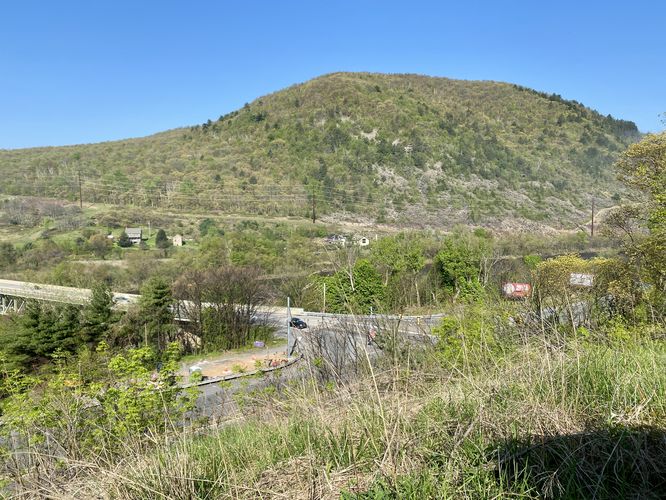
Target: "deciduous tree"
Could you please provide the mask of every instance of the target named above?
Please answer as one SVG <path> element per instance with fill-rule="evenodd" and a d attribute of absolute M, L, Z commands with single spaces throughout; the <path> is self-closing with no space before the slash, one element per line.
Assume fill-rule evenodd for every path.
<path fill-rule="evenodd" d="M 634 238 L 628 248 L 641 272 L 641 278 L 651 286 L 653 313 L 662 318 L 666 313 L 666 133 L 648 135 L 641 141 L 630 146 L 621 156 L 616 165 L 620 172 L 620 176 L 627 184 L 640 190 L 647 195 L 647 226 L 649 234 L 638 242 Z"/>
<path fill-rule="evenodd" d="M 104 259 L 109 253 L 111 251 L 112 245 L 111 241 L 103 234 L 98 233 L 91 236 L 88 242 L 88 248 L 92 251 L 94 255 L 100 258 Z"/>

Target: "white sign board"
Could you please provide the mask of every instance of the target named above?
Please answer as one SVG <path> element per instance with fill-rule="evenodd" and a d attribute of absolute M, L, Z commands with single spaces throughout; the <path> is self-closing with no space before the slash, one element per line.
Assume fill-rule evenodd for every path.
<path fill-rule="evenodd" d="M 593 282 L 594 276 L 591 274 L 575 273 L 571 273 L 569 281 L 570 285 L 574 286 L 593 287 Z"/>

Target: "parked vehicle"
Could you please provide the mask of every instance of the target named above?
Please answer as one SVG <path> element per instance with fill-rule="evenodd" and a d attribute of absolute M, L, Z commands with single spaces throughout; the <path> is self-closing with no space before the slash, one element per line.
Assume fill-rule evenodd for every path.
<path fill-rule="evenodd" d="M 307 323 L 301 319 L 297 317 L 293 317 L 289 322 L 289 326 L 299 329 L 306 329 L 307 327 Z"/>
<path fill-rule="evenodd" d="M 250 318 L 250 324 L 255 325 L 263 324 L 267 322 L 265 316 L 257 314 L 253 314 Z"/>

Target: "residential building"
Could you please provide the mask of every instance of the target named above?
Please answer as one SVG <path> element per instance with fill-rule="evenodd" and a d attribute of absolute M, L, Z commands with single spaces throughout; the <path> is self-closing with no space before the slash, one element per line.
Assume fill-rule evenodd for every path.
<path fill-rule="evenodd" d="M 142 229 L 140 228 L 126 228 L 125 231 L 129 239 L 132 243 L 132 244 L 137 245 L 141 243 L 142 239 Z"/>

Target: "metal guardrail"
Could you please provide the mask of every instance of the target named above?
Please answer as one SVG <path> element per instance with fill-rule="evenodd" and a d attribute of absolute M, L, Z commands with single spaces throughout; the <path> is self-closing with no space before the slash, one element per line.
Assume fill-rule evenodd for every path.
<path fill-rule="evenodd" d="M 380 314 L 362 315 L 344 314 L 328 313 L 304 311 L 302 314 L 308 317 L 314 317 L 335 319 L 339 320 L 344 319 L 352 320 L 360 317 L 370 319 L 396 321 L 402 321 L 417 322 L 421 321 L 427 324 L 441 320 L 446 315 L 442 313 L 438 313 L 429 315 L 400 315 Z"/>
<path fill-rule="evenodd" d="M 286 363 L 271 367 L 263 367 L 252 371 L 246 372 L 232 373 L 232 374 L 208 378 L 202 381 L 184 384 L 178 386 L 183 389 L 194 387 L 199 387 L 237 379 L 241 378 L 254 376 L 260 373 L 268 373 L 286 368 L 293 365 L 304 358 L 302 355 L 288 359 Z"/>

